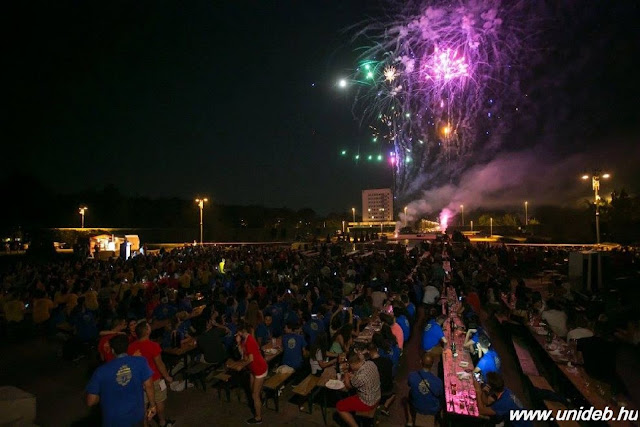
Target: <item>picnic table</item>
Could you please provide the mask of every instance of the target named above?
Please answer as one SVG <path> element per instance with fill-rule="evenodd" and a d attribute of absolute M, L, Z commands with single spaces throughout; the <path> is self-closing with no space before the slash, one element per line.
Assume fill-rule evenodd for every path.
<path fill-rule="evenodd" d="M 189 382 L 188 373 L 188 358 L 189 354 L 193 353 L 198 349 L 197 342 L 194 338 L 182 343 L 181 347 L 174 348 L 170 348 L 162 350 L 167 354 L 178 357 L 183 357 L 184 369 L 185 386 L 188 386 L 188 380 Z"/>
<path fill-rule="evenodd" d="M 445 349 L 442 354 L 443 374 L 446 408 L 447 413 L 460 416 L 480 418 L 472 373 L 474 366 L 470 356 L 464 348 L 465 335 L 463 322 L 456 313 L 460 303 L 453 287 L 447 287 L 447 299 L 443 301 L 443 306 L 448 302 L 452 304 L 449 314 L 443 325 L 443 332 L 448 341 L 448 346 L 455 342 L 457 353 L 456 357 L 450 348 Z M 454 331 L 450 328 L 453 319 Z"/>
<path fill-rule="evenodd" d="M 264 355 L 265 361 L 269 364 L 279 356 L 283 354 L 282 341 L 282 338 L 275 338 L 271 340 L 261 347 Z"/>
<path fill-rule="evenodd" d="M 169 325 L 171 320 L 169 319 L 160 320 L 154 319 L 150 324 L 152 331 L 159 330 L 157 329 L 163 328 Z M 199 306 L 195 307 L 186 319 L 192 319 L 201 315 L 206 307 L 206 304 L 204 304 Z"/>
<path fill-rule="evenodd" d="M 543 334 L 544 329 L 539 324 L 539 319 L 535 318 L 532 323 L 528 323 L 527 327 L 534 339 L 553 362 L 558 369 L 563 375 L 585 399 L 588 403 L 597 409 L 603 410 L 605 407 L 609 407 L 616 414 L 619 412 L 621 405 L 616 401 L 611 389 L 611 385 L 591 377 L 582 366 L 575 363 L 569 363 L 573 358 L 570 353 L 568 344 L 562 339 L 555 337 L 551 343 L 547 343 L 546 332 Z M 609 425 L 632 425 L 629 422 L 617 421 L 610 421 Z"/>

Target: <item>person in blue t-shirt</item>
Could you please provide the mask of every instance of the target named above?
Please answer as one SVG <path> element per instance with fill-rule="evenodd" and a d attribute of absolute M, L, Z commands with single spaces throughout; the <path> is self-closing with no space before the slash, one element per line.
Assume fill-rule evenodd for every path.
<path fill-rule="evenodd" d="M 255 330 L 255 336 L 257 341 L 260 346 L 267 344 L 273 337 L 273 320 L 272 315 L 268 313 L 264 315 L 264 320 L 258 324 Z"/>
<path fill-rule="evenodd" d="M 283 326 L 284 322 L 284 313 L 278 301 L 277 296 L 272 297 L 272 304 L 266 307 L 264 311 L 264 316 L 270 315 L 272 318 L 272 328 L 271 330 L 274 337 L 279 337 L 282 333 Z"/>
<path fill-rule="evenodd" d="M 416 309 L 415 305 L 411 302 L 410 301 L 408 295 L 404 294 L 400 297 L 402 302 L 405 307 L 409 320 L 414 322 L 416 314 Z"/>
<path fill-rule="evenodd" d="M 440 317 L 436 318 L 432 317 L 426 324 L 423 332 L 421 348 L 424 352 L 429 351 L 441 343 L 446 344 L 447 342 L 442 329 L 442 325 L 444 321 L 444 317 Z"/>
<path fill-rule="evenodd" d="M 486 376 L 486 384 L 483 388 L 479 382 L 474 380 L 474 386 L 476 390 L 476 395 L 479 412 L 480 415 L 494 417 L 496 423 L 504 422 L 504 426 L 521 427 L 529 427 L 533 426 L 532 421 L 516 420 L 512 421 L 510 415 L 512 411 L 524 410 L 523 406 L 519 400 L 513 393 L 513 392 L 504 386 L 504 381 L 501 375 L 496 372 L 489 372 Z"/>
<path fill-rule="evenodd" d="M 486 381 L 486 377 L 489 372 L 500 372 L 501 362 L 497 353 L 491 345 L 486 335 L 481 335 L 477 344 L 478 348 L 482 353 L 483 355 L 478 362 L 474 371 L 481 373 L 483 377 Z"/>
<path fill-rule="evenodd" d="M 405 402 L 405 411 L 407 418 L 407 425 L 413 424 L 415 414 L 430 415 L 436 415 L 440 410 L 441 404 L 441 400 L 444 394 L 444 386 L 443 381 L 432 373 L 433 359 L 429 353 L 423 353 L 421 360 L 422 370 L 411 372 L 408 377 L 409 395 Z"/>
<path fill-rule="evenodd" d="M 176 307 L 170 304 L 167 297 L 163 297 L 160 304 L 153 310 L 153 318 L 157 320 L 164 320 L 172 318 L 177 312 Z"/>
<path fill-rule="evenodd" d="M 71 314 L 71 324 L 75 327 L 76 337 L 83 342 L 88 342 L 94 340 L 98 335 L 97 322 L 94 313 L 86 308 L 84 302 L 84 298 L 80 297 L 78 300 L 78 304 Z"/>
<path fill-rule="evenodd" d="M 300 368 L 303 364 L 305 349 L 307 344 L 303 336 L 293 332 L 298 325 L 290 321 L 285 327 L 285 332 L 282 338 L 283 356 L 282 361 L 282 365 L 287 365 L 296 370 Z"/>
<path fill-rule="evenodd" d="M 154 388 L 152 378 L 153 374 L 145 358 L 138 356 L 127 356 L 128 340 L 125 335 L 120 334 L 113 337 L 110 341 L 110 347 L 116 358 L 96 369 L 91 378 L 86 388 L 86 401 L 88 406 L 96 406 L 100 401 L 102 408 L 102 417 L 103 425 L 109 427 L 134 426 L 141 425 L 145 419 L 145 405 L 143 393 L 147 393 L 148 402 L 155 402 Z M 153 403 L 147 413 L 147 418 L 151 419 L 157 411 Z"/>
<path fill-rule="evenodd" d="M 308 318 L 306 314 L 307 320 L 302 329 L 309 340 L 309 345 L 312 346 L 314 345 L 317 337 L 320 333 L 324 332 L 324 325 L 322 321 L 318 319 L 317 315 L 312 315 Z"/>
<path fill-rule="evenodd" d="M 394 314 L 396 317 L 396 322 L 401 328 L 403 332 L 403 342 L 407 342 L 409 338 L 411 333 L 411 329 L 409 321 L 403 310 L 394 309 Z"/>

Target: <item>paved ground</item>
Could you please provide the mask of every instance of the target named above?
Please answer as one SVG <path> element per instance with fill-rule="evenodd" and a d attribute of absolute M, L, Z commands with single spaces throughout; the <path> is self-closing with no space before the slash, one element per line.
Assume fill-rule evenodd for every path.
<path fill-rule="evenodd" d="M 37 338 L 18 344 L 3 344 L 0 348 L 0 385 L 15 385 L 37 396 L 37 415 L 36 424 L 44 426 L 70 426 L 90 414 L 84 405 L 83 390 L 88 378 L 88 364 L 86 360 L 75 363 L 63 361 L 59 356 L 60 343 L 52 339 Z M 207 388 L 206 392 L 198 388 L 192 388 L 182 392 L 170 392 L 168 404 L 168 415 L 183 426 L 208 425 L 213 423 L 224 426 L 242 425 L 251 415 L 243 393 L 239 392 L 241 399 L 239 403 L 234 390 L 231 401 L 227 403 L 225 398 L 219 400 L 216 389 Z M 405 421 L 400 399 L 407 394 L 406 380 L 409 371 L 419 367 L 419 349 L 423 319 L 420 310 L 420 318 L 405 349 L 405 354 L 396 379 L 398 398 L 392 407 L 390 418 L 379 416 L 380 426 L 404 426 Z M 264 410 L 264 425 L 287 425 L 322 426 L 323 422 L 319 406 L 315 405 L 313 414 L 299 412 L 297 405 L 288 402 L 292 394 L 290 384 L 285 390 L 280 400 L 280 413 L 270 409 Z M 517 373 L 517 364 L 510 358 L 497 332 L 492 333 L 495 326 L 489 322 L 484 322 L 488 327 L 497 350 L 503 359 L 503 368 L 508 386 L 522 397 L 522 388 Z M 329 410 L 327 424 L 334 425 L 331 416 L 334 410 Z M 85 425 L 94 425 L 88 419 Z"/>

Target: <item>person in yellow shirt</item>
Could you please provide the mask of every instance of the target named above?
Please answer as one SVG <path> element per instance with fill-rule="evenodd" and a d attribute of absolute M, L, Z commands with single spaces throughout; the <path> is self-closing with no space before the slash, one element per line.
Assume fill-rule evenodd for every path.
<path fill-rule="evenodd" d="M 188 269 L 178 278 L 181 288 L 187 289 L 190 288 L 191 282 L 191 276 Z"/>
<path fill-rule="evenodd" d="M 41 324 L 45 322 L 50 319 L 51 311 L 55 306 L 54 302 L 49 298 L 46 295 L 42 290 L 38 290 L 33 301 L 33 321 L 35 325 Z"/>
<path fill-rule="evenodd" d="M 10 323 L 13 322 L 17 323 L 21 322 L 24 318 L 25 306 L 23 302 L 14 294 L 4 303 L 3 308 L 6 320 Z"/>
<path fill-rule="evenodd" d="M 97 299 L 98 294 L 96 291 L 91 288 L 88 288 L 84 294 L 85 300 L 85 306 L 88 310 L 92 311 L 96 311 L 99 309 L 98 298 Z"/>

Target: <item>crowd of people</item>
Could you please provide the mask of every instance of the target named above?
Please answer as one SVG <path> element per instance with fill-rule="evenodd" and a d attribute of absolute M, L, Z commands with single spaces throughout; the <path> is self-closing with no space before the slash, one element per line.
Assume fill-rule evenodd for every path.
<path fill-rule="evenodd" d="M 173 378 L 167 365 L 176 363 L 162 351 L 195 342 L 205 363 L 219 365 L 229 358 L 249 360 L 251 417 L 248 424 L 262 423 L 262 386 L 270 370 L 261 347 L 277 338 L 284 348 L 280 365 L 297 373 L 319 375 L 329 367 L 340 369 L 345 363 L 344 384 L 356 394 L 335 403 L 339 422 L 356 426 L 352 413 L 378 407 L 385 416 L 397 401 L 402 402 L 410 426 L 416 414 L 439 415 L 443 408 L 443 383 L 438 373 L 439 359 L 447 341 L 442 331 L 440 300 L 446 285 L 455 287 L 463 299 L 459 313 L 467 329 L 465 350 L 471 352 L 478 377 L 478 406 L 481 414 L 508 421 L 508 412 L 522 407 L 503 381 L 499 357 L 483 329 L 480 314 L 500 306 L 500 294 L 515 291 L 519 310 L 539 310 L 557 335 L 584 338 L 594 334 L 624 340 L 637 347 L 639 335 L 637 312 L 613 309 L 621 294 L 602 300 L 593 295 L 586 311 L 578 314 L 570 312 L 572 293 L 563 282 L 553 283 L 546 300 L 517 280 L 551 265 L 566 264 L 567 252 L 559 249 L 453 244 L 447 238 L 407 248 L 403 245 L 388 245 L 365 254 L 345 255 L 341 245 L 324 244 L 309 252 L 271 246 L 215 247 L 188 246 L 170 251 L 149 252 L 125 260 L 64 259 L 46 264 L 19 263 L 2 273 L 2 305 L 7 336 L 14 339 L 34 334 L 49 335 L 62 332 L 68 335 L 62 355 L 72 360 L 99 353 L 101 365 L 94 371 L 86 391 L 89 406 L 101 402 L 104 425 L 132 424 L 154 418 L 160 427 L 175 423 L 166 415 L 165 404 Z M 416 328 L 420 327 L 422 356 L 408 376 L 409 395 L 396 399 L 396 376 L 404 358 L 402 349 Z M 380 321 L 380 327 L 366 346 L 354 341 L 367 322 Z M 617 258 L 628 270 L 638 266 L 638 255 L 624 252 Z M 123 399 L 122 390 L 135 394 L 135 398 Z M 196 317 L 196 306 L 205 306 Z"/>

